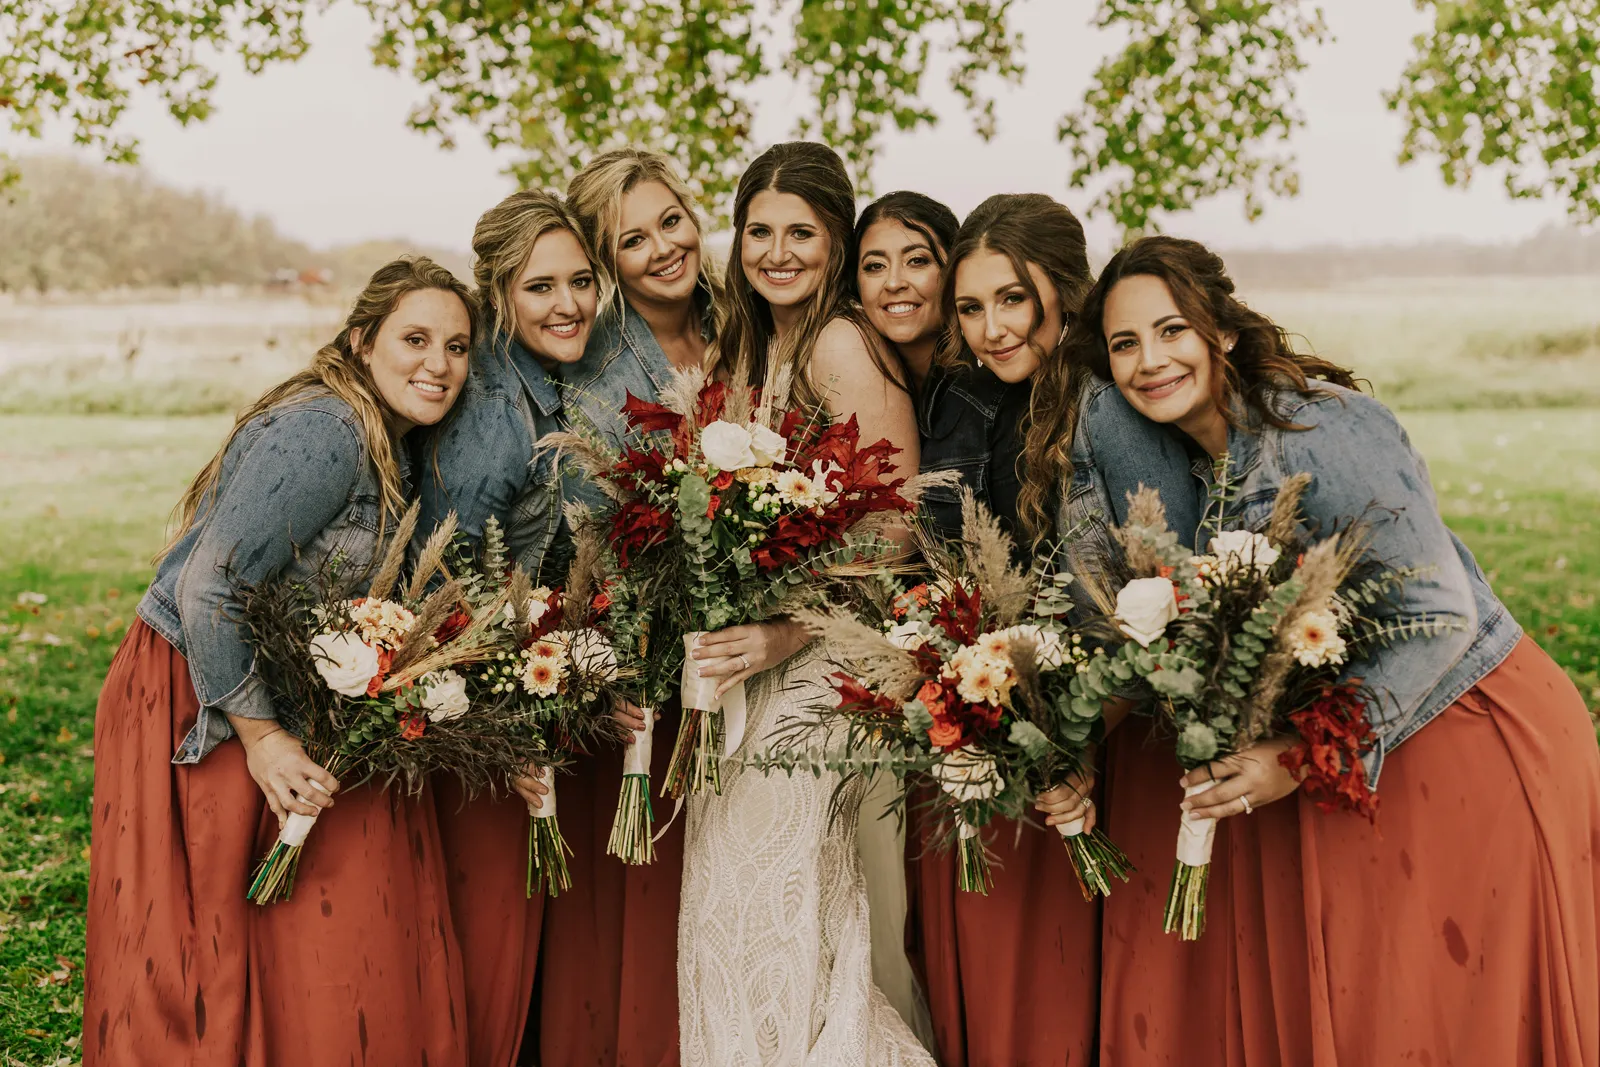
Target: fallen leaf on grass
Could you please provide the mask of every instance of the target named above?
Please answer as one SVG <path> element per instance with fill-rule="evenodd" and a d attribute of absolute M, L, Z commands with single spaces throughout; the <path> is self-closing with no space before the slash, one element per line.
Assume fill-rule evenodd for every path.
<path fill-rule="evenodd" d="M 33 1028 L 28 1028 L 23 1031 L 24 1035 L 40 1039 L 44 1039 L 50 1036 L 46 1031 Z"/>
<path fill-rule="evenodd" d="M 91 625 L 85 628 L 85 636 L 91 639 L 97 639 L 101 636 L 101 632 L 99 628 Z"/>
<path fill-rule="evenodd" d="M 57 736 L 57 743 L 62 744 L 69 743 L 77 738 L 76 736 L 68 727 L 62 726 Z"/>

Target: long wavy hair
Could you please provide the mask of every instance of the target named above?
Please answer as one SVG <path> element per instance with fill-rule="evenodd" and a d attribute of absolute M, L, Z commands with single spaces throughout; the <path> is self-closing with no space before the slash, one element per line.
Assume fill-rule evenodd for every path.
<path fill-rule="evenodd" d="M 491 316 L 492 331 L 498 345 L 505 336 L 515 336 L 517 327 L 513 288 L 540 237 L 557 229 L 573 233 L 595 271 L 603 302 L 609 298 L 610 273 L 600 264 L 582 226 L 561 195 L 553 191 L 532 189 L 515 192 L 479 217 L 472 238 L 474 279 Z"/>
<path fill-rule="evenodd" d="M 622 201 L 628 193 L 643 183 L 658 182 L 670 191 L 702 239 L 695 303 L 704 327 L 717 331 L 722 285 L 716 274 L 709 249 L 704 244 L 705 226 L 696 200 L 669 158 L 662 153 L 632 146 L 603 153 L 588 163 L 568 184 L 568 205 L 582 227 L 597 266 L 617 282 L 610 305 L 620 313 L 624 298 L 616 267 Z"/>
<path fill-rule="evenodd" d="M 1033 310 L 1028 341 L 1040 360 L 1029 409 L 1020 431 L 1025 442 L 1024 468 L 1032 461 L 1031 448 L 1055 413 L 1044 403 L 1048 391 L 1040 387 L 1053 365 L 1061 363 L 1057 338 L 1047 350 L 1035 344 L 1030 336 L 1043 321 L 1044 302 L 1028 266 L 1037 266 L 1051 283 L 1066 323 L 1075 322 L 1092 280 L 1083 225 L 1068 208 L 1043 193 L 993 195 L 977 207 L 963 223 L 950 250 L 942 297 L 948 324 L 937 358 L 947 366 L 975 366 L 979 363 L 962 336 L 955 310 L 955 277 L 960 261 L 980 252 L 993 252 L 1007 257 L 1020 284 L 1031 298 Z M 1025 531 L 1037 542 L 1052 524 L 1053 486 L 1041 488 L 1024 474 L 1018 500 L 1019 516 Z"/>
<path fill-rule="evenodd" d="M 869 228 L 880 221 L 892 220 L 918 233 L 928 242 L 935 260 L 942 270 L 947 264 L 950 250 L 954 244 L 959 230 L 959 220 L 948 206 L 922 193 L 906 190 L 900 190 L 883 195 L 863 209 L 855 225 L 852 261 L 858 261 L 861 242 Z M 859 299 L 859 290 L 854 294 Z"/>
<path fill-rule="evenodd" d="M 1034 391 L 1034 422 L 1025 446 L 1023 496 L 1045 500 L 1071 473 L 1070 450 L 1078 414 L 1077 402 L 1090 378 L 1113 381 L 1104 328 L 1105 303 L 1117 283 L 1131 276 L 1151 276 L 1165 281 L 1181 314 L 1206 343 L 1212 360 L 1211 388 L 1213 401 L 1231 426 L 1245 425 L 1231 401 L 1240 395 L 1262 422 L 1283 430 L 1305 429 L 1278 416 L 1271 401 L 1272 393 L 1287 390 L 1315 394 L 1317 380 L 1355 389 L 1360 383 L 1349 370 L 1319 356 L 1297 351 L 1290 335 L 1268 317 L 1248 307 L 1235 296 L 1235 286 L 1222 259 L 1199 242 L 1161 235 L 1138 239 L 1113 256 L 1090 291 L 1070 329 L 1060 358 L 1050 361 L 1041 372 Z"/>
<path fill-rule="evenodd" d="M 789 363 L 793 372 L 792 399 L 802 406 L 821 406 L 825 399 L 808 372 L 818 336 L 833 319 L 844 318 L 857 328 L 884 378 L 909 391 L 909 376 L 898 359 L 890 355 L 853 295 L 853 258 L 854 190 L 842 161 L 833 150 L 816 142 L 783 142 L 767 150 L 747 168 L 736 189 L 733 224 L 734 235 L 724 285 L 727 313 L 710 368 L 715 373 L 732 374 L 738 366 L 748 366 L 751 385 L 765 382 L 769 364 Z M 778 346 L 770 306 L 753 288 L 742 266 L 743 236 L 754 196 L 768 190 L 799 196 L 812 208 L 829 237 L 830 247 L 822 282 L 788 337 Z"/>
<path fill-rule="evenodd" d="M 308 367 L 271 389 L 240 413 L 222 446 L 191 483 L 175 507 L 169 525 L 170 539 L 155 559 L 158 564 L 213 503 L 224 457 L 243 427 L 267 411 L 301 399 L 324 395 L 333 395 L 352 407 L 361 425 L 368 455 L 378 474 L 380 489 L 380 527 L 406 508 L 405 491 L 386 417 L 389 411 L 362 356 L 370 350 L 383 325 L 406 295 L 435 289 L 455 294 L 465 307 L 474 341 L 480 329 L 480 313 L 474 292 L 447 269 L 427 257 L 401 257 L 379 268 L 364 287 L 335 338 L 316 352 Z M 352 343 L 352 335 L 358 333 L 363 347 L 358 351 Z"/>

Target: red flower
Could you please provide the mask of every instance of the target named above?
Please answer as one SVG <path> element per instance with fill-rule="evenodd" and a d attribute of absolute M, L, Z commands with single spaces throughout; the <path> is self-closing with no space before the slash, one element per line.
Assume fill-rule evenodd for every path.
<path fill-rule="evenodd" d="M 706 519 L 713 519 L 721 503 L 721 498 L 719 494 L 712 494 L 709 499 L 706 515 Z"/>
<path fill-rule="evenodd" d="M 675 430 L 682 424 L 683 416 L 662 405 L 639 399 L 629 392 L 626 396 L 622 411 L 630 426 L 635 429 L 646 433 L 661 430 Z"/>
<path fill-rule="evenodd" d="M 956 723 L 944 719 L 936 719 L 934 724 L 927 732 L 928 740 L 933 746 L 947 751 L 960 746 L 962 742 L 962 730 Z"/>
<path fill-rule="evenodd" d="M 926 607 L 929 602 L 930 593 L 928 583 L 921 583 L 907 590 L 898 596 L 893 603 L 892 614 L 897 619 L 905 619 L 912 606 Z"/>
<path fill-rule="evenodd" d="M 375 697 L 379 694 L 393 660 L 393 651 L 380 647 L 377 651 L 378 665 L 378 670 L 369 683 L 366 693 L 367 697 Z"/>
<path fill-rule="evenodd" d="M 899 717 L 898 703 L 871 690 L 854 677 L 841 672 L 831 676 L 832 683 L 839 700 L 837 707 L 841 711 L 880 715 L 888 717 Z"/>
<path fill-rule="evenodd" d="M 406 740 L 416 740 L 423 736 L 426 725 L 426 718 L 419 715 L 414 717 L 408 714 L 403 714 L 400 720 L 400 726 L 399 735 Z"/>
<path fill-rule="evenodd" d="M 435 641 L 441 644 L 448 642 L 461 633 L 472 622 L 472 614 L 462 606 L 457 606 L 435 631 L 434 636 Z"/>
<path fill-rule="evenodd" d="M 730 471 L 722 471 L 716 477 L 712 479 L 710 483 L 712 487 L 718 490 L 726 490 L 734 483 L 734 472 Z"/>
<path fill-rule="evenodd" d="M 594 595 L 591 602 L 592 611 L 598 616 L 607 612 L 613 603 L 608 591 L 604 589 Z"/>
<path fill-rule="evenodd" d="M 1377 738 L 1366 716 L 1366 702 L 1356 681 L 1328 686 L 1306 707 L 1287 716 L 1300 734 L 1300 742 L 1279 756 L 1280 763 L 1300 781 L 1307 795 L 1324 811 L 1345 808 L 1375 820 L 1379 800 L 1366 780 L 1361 754 L 1375 745 Z"/>
<path fill-rule="evenodd" d="M 629 564 L 631 556 L 665 541 L 673 528 L 673 521 L 670 515 L 642 499 L 634 499 L 626 502 L 618 510 L 613 520 L 613 543 L 620 564 L 625 567 Z"/>

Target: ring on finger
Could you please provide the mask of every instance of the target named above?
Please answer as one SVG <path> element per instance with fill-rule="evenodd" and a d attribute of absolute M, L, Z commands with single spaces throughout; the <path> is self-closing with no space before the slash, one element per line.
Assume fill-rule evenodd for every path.
<path fill-rule="evenodd" d="M 749 662 L 746 655 L 740 654 L 739 658 L 741 666 L 740 667 L 741 672 L 749 670 Z"/>
<path fill-rule="evenodd" d="M 1095 807 L 1092 798 L 1085 798 L 1083 806 L 1086 812 L 1091 810 Z"/>
<path fill-rule="evenodd" d="M 1213 767 L 1210 763 L 1206 763 L 1206 768 L 1209 777 L 1211 781 L 1215 782 L 1216 778 Z"/>
<path fill-rule="evenodd" d="M 1240 797 L 1244 809 L 1244 813 L 1248 815 L 1253 813 L 1253 807 L 1247 794 Z"/>

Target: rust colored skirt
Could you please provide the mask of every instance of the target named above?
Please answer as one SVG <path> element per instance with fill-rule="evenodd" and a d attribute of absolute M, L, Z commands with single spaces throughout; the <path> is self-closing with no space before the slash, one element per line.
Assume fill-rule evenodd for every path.
<path fill-rule="evenodd" d="M 1591 720 L 1570 679 L 1526 637 L 1500 666 L 1385 759 L 1377 827 L 1347 813 L 1324 813 L 1302 797 L 1224 821 L 1232 835 L 1217 845 L 1206 935 L 1212 966 L 1185 991 L 1164 980 L 1150 994 L 1140 990 L 1137 975 L 1170 971 L 1186 949 L 1160 931 L 1160 896 L 1143 916 L 1120 915 L 1125 939 L 1113 944 L 1108 914 L 1107 983 L 1103 1005 L 1107 1062 L 1356 1067 L 1402 1063 L 1439 1067 L 1595 1067 L 1600 1064 L 1600 761 Z M 1176 800 L 1159 799 L 1175 836 Z"/>
<path fill-rule="evenodd" d="M 913 801 L 907 805 L 907 952 L 927 999 L 942 1067 L 1079 1067 L 1093 1061 L 1098 1003 L 1100 905 L 1083 900 L 1068 854 L 1056 831 L 1022 826 L 1003 819 L 984 831 L 984 840 L 994 859 L 993 884 L 988 895 L 958 891 L 954 849 L 940 851 L 929 842 L 928 818 Z"/>
<path fill-rule="evenodd" d="M 117 654 L 100 695 L 95 734 L 96 767 L 88 915 L 83 1047 L 85 1067 L 347 1067 L 352 1064 L 466 1067 L 462 971 L 444 892 L 444 872 L 432 797 L 406 798 L 363 787 L 341 791 L 334 807 L 320 817 L 306 847 L 291 900 L 262 907 L 244 896 L 253 864 L 276 836 L 277 824 L 246 768 L 243 747 L 230 739 L 195 765 L 175 766 L 169 760 L 199 712 L 184 657 L 141 620 L 131 628 Z"/>
<path fill-rule="evenodd" d="M 622 747 L 609 745 L 594 756 L 583 758 L 559 781 L 561 829 L 571 848 L 572 891 L 546 903 L 540 986 L 539 1033 L 540 1067 L 677 1067 L 679 1061 L 677 974 L 677 929 L 685 822 L 681 816 L 657 844 L 654 863 L 633 867 L 606 853 L 622 779 Z M 678 724 L 675 708 L 667 708 L 654 728 L 651 771 L 654 790 L 664 781 Z M 672 801 L 652 796 L 657 831 L 673 813 Z"/>
<path fill-rule="evenodd" d="M 447 873 L 450 909 L 460 945 L 465 984 L 467 1031 L 471 1038 L 469 1067 L 513 1067 L 518 1061 L 537 971 L 542 917 L 546 902 L 542 895 L 527 898 L 527 858 L 530 815 L 520 796 L 480 796 L 468 802 L 455 781 L 443 778 L 436 788 L 438 816 Z M 561 822 L 567 822 L 569 807 L 558 808 Z"/>

